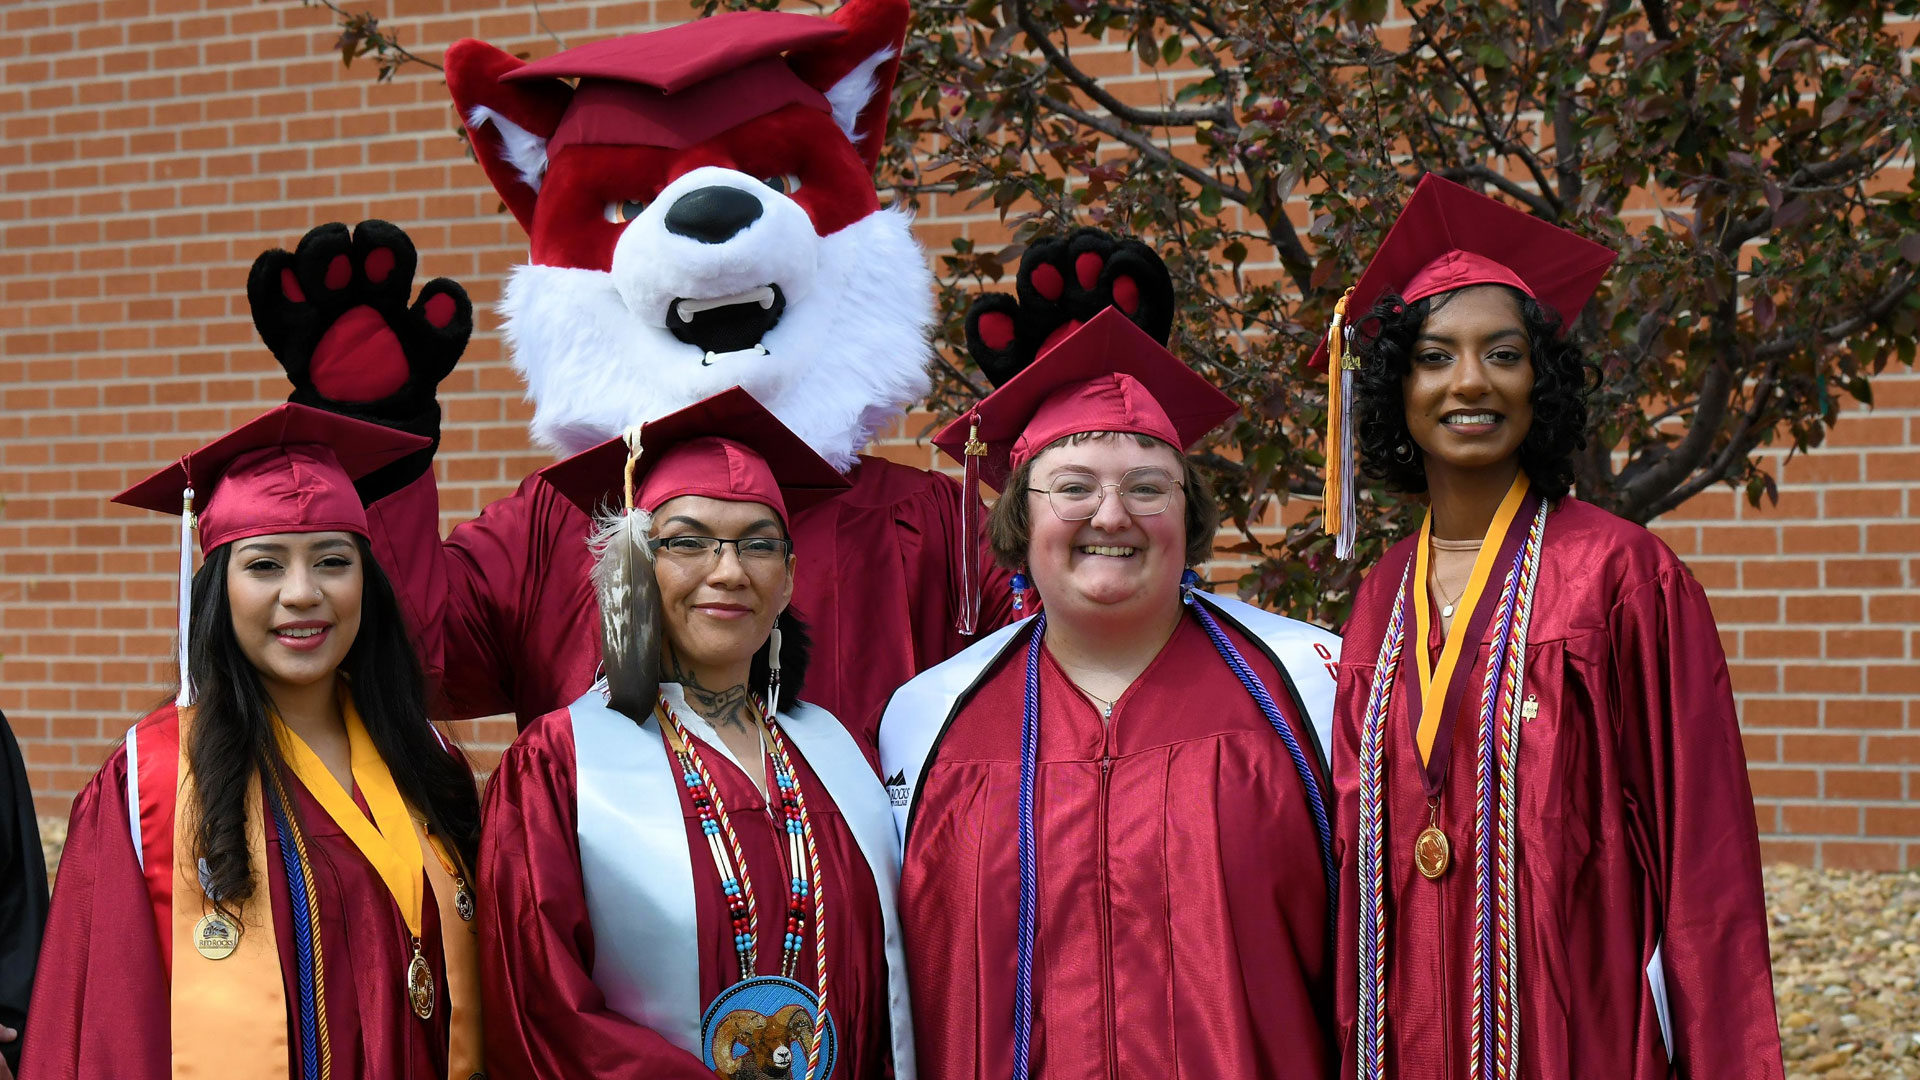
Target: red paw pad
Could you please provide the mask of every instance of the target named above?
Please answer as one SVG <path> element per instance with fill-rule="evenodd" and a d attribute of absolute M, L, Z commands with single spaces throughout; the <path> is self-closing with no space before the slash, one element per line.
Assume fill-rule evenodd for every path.
<path fill-rule="evenodd" d="M 1044 353 L 1063 338 L 1082 325 L 1080 320 L 1067 320 L 1049 334 L 1035 354 L 1036 357 Z"/>
<path fill-rule="evenodd" d="M 1079 285 L 1084 290 L 1090 291 L 1095 288 L 1104 265 L 1104 260 L 1101 255 L 1093 252 L 1084 252 L 1075 259 L 1075 270 Z"/>
<path fill-rule="evenodd" d="M 1130 316 L 1136 314 L 1140 304 L 1140 292 L 1138 284 L 1130 277 L 1120 276 L 1113 281 L 1112 290 L 1114 305 Z"/>
<path fill-rule="evenodd" d="M 306 299 L 291 268 L 282 268 L 280 281 L 283 294 L 286 300 L 293 303 L 304 303 Z"/>
<path fill-rule="evenodd" d="M 328 289 L 337 290 L 344 288 L 350 283 L 352 270 L 350 262 L 345 254 L 335 255 L 329 263 L 325 275 L 324 282 Z"/>
<path fill-rule="evenodd" d="M 446 327 L 455 314 L 455 303 L 453 297 L 446 293 L 437 293 L 426 300 L 424 312 L 428 323 L 437 329 Z"/>
<path fill-rule="evenodd" d="M 977 331 L 982 342 L 987 348 L 997 351 L 1005 350 L 1012 344 L 1015 331 L 1013 318 L 1005 312 L 988 312 L 980 317 L 977 324 Z"/>
<path fill-rule="evenodd" d="M 332 324 L 315 349 L 310 371 L 313 388 L 321 395 L 336 401 L 365 402 L 387 397 L 405 386 L 409 368 L 401 344 L 383 318 L 371 308 L 363 306 L 350 309 Z"/>
<path fill-rule="evenodd" d="M 369 281 L 377 284 L 385 281 L 395 266 L 396 257 L 391 249 L 382 247 L 375 249 L 367 255 L 363 265 L 364 271 Z"/>
<path fill-rule="evenodd" d="M 1035 267 L 1030 276 L 1031 283 L 1037 292 L 1044 298 L 1050 301 L 1057 301 L 1064 292 L 1064 281 L 1058 269 L 1052 265 L 1043 263 Z"/>

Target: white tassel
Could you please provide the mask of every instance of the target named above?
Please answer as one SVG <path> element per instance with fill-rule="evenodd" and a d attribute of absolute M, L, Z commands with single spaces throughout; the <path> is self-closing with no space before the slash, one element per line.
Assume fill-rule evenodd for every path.
<path fill-rule="evenodd" d="M 596 529 L 589 542 L 594 561 L 591 577 L 600 607 L 603 638 L 603 667 L 607 681 L 609 706 L 641 723 L 654 711 L 659 688 L 661 619 L 659 595 L 648 538 L 652 515 L 642 509 L 602 515 L 596 519 Z"/>
<path fill-rule="evenodd" d="M 177 618 L 177 646 L 179 681 L 176 702 L 177 708 L 187 708 L 193 704 L 194 697 L 189 668 L 189 628 L 193 564 L 192 555 L 195 520 L 193 510 L 194 490 L 189 486 L 183 490 L 183 505 L 179 551 Z"/>

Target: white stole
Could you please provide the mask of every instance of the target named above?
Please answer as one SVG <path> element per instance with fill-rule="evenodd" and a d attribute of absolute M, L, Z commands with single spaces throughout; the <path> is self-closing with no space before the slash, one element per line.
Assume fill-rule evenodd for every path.
<path fill-rule="evenodd" d="M 904 839 L 923 771 L 957 710 L 1033 617 L 998 630 L 938 666 L 923 672 L 895 691 L 883 715 L 877 738 L 880 760 L 899 835 Z M 1303 706 L 1320 764 L 1327 768 L 1335 701 L 1335 673 L 1340 653 L 1340 637 L 1316 626 L 1277 615 L 1241 601 L 1197 590 L 1191 594 L 1220 620 L 1240 630 L 1266 651 L 1299 705 Z"/>
<path fill-rule="evenodd" d="M 596 944 L 592 977 L 613 1009 L 698 1057 L 703 1055 L 700 1039 L 699 951 L 692 862 L 679 795 L 682 785 L 678 767 L 665 744 L 657 716 L 640 724 L 609 708 L 598 685 L 569 706 L 576 754 L 577 829 L 588 913 Z M 896 898 L 900 873 L 898 840 L 887 812 L 886 794 L 854 740 L 832 714 L 808 704 L 776 716 L 781 729 L 832 797 L 870 866 L 883 917 L 894 1067 L 897 1080 L 916 1080 L 912 1021 Z"/>

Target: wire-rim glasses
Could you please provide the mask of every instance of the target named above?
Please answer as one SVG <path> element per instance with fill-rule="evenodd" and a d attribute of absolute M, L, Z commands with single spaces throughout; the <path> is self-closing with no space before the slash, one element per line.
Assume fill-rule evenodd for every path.
<path fill-rule="evenodd" d="M 1055 475 L 1047 488 L 1029 487 L 1029 492 L 1045 494 L 1053 513 L 1063 521 L 1081 521 L 1093 518 L 1099 511 L 1109 489 L 1116 492 L 1128 514 L 1137 517 L 1155 516 L 1166 511 L 1171 504 L 1173 492 L 1185 484 L 1157 467 L 1131 470 L 1116 483 L 1100 483 L 1091 473 L 1065 472 Z"/>

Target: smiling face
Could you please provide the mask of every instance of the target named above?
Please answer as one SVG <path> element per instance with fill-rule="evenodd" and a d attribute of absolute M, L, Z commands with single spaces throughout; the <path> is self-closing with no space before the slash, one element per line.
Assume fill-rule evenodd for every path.
<path fill-rule="evenodd" d="M 343 531 L 262 535 L 235 541 L 229 558 L 226 583 L 233 630 L 244 655 L 258 671 L 269 695 L 331 679 L 351 648 L 360 628 L 364 582 L 363 558 L 353 535 Z"/>
<path fill-rule="evenodd" d="M 1178 486 L 1183 474 L 1182 460 L 1173 448 L 1157 441 L 1144 446 L 1131 435 L 1111 434 L 1078 441 L 1064 440 L 1044 450 L 1033 462 L 1027 500 L 1031 525 L 1026 570 L 1053 620 L 1093 618 L 1152 621 L 1178 602 L 1178 583 L 1186 565 L 1185 490 Z M 1064 486 L 1070 489 L 1098 488 L 1104 495 L 1092 517 L 1078 521 L 1064 521 L 1054 510 L 1047 492 Z M 1129 513 L 1124 495 L 1123 479 L 1136 488 L 1143 480 L 1173 488 L 1165 511 L 1145 516 Z"/>
<path fill-rule="evenodd" d="M 1534 378 L 1530 343 L 1518 301 L 1506 287 L 1471 287 L 1450 296 L 1428 315 L 1415 342 L 1410 371 L 1403 384 L 1405 415 L 1410 435 L 1423 453 L 1428 476 L 1449 470 L 1462 473 L 1510 467 L 1534 422 L 1531 400 Z"/>
<path fill-rule="evenodd" d="M 789 605 L 793 589 L 792 556 L 756 558 L 729 543 L 716 554 L 702 552 L 680 553 L 669 543 L 655 551 L 654 568 L 659 587 L 666 642 L 680 665 L 699 673 L 703 684 L 714 690 L 744 682 L 753 655 L 767 642 L 779 614 Z M 765 504 L 687 495 L 667 500 L 654 511 L 652 538 L 659 540 L 696 536 L 730 540 L 750 538 L 782 539 L 786 536 L 776 513 Z"/>

